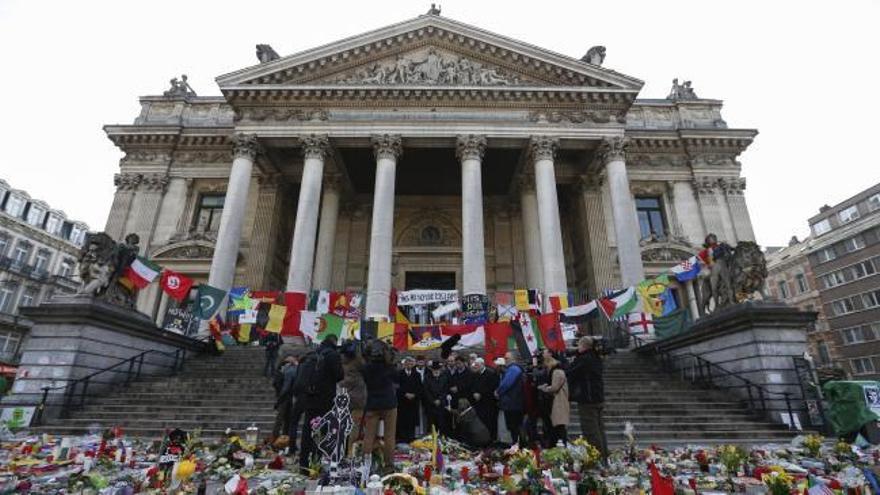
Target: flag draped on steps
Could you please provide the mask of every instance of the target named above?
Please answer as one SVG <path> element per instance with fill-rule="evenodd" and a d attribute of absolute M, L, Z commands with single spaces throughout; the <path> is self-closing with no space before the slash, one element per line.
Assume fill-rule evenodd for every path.
<path fill-rule="evenodd" d="M 684 332 L 690 327 L 690 318 L 689 313 L 686 309 L 682 308 L 672 312 L 665 316 L 654 318 L 653 324 L 656 337 L 662 339 L 674 336 Z"/>

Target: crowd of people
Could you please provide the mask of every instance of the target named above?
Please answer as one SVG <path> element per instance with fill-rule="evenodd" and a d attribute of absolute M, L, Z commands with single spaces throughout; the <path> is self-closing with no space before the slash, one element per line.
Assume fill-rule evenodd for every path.
<path fill-rule="evenodd" d="M 311 435 L 312 419 L 323 415 L 331 409 L 338 388 L 348 392 L 353 426 L 346 451 L 351 457 L 354 444 L 361 441 L 365 453 L 380 452 L 388 469 L 397 444 L 411 442 L 421 433 L 437 432 L 474 448 L 503 447 L 511 444 L 553 446 L 567 443 L 572 401 L 576 403 L 582 435 L 607 458 L 607 448 L 602 416 L 604 398 L 602 357 L 590 337 L 582 337 L 573 352 L 556 354 L 546 350 L 526 361 L 512 351 L 488 364 L 476 353 L 465 354 L 447 350 L 436 355 L 402 355 L 380 340 L 344 342 L 340 347 L 333 336 L 326 338 L 316 349 L 285 354 L 274 375 L 277 417 L 272 438 L 282 438 L 290 454 L 299 454 L 300 467 L 307 467 L 312 457 L 319 455 Z M 272 350 L 267 350 L 267 371 L 275 367 L 278 343 L 271 342 Z"/>

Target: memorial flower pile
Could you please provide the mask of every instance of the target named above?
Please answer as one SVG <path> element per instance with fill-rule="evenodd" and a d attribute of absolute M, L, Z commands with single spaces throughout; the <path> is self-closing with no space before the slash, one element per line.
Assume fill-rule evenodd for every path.
<path fill-rule="evenodd" d="M 0 493 L 128 495 L 138 493 L 273 494 L 314 494 L 319 493 L 379 495 L 405 493 L 433 495 L 496 494 L 578 494 L 587 495 L 661 493 L 739 493 L 775 495 L 870 494 L 880 468 L 880 449 L 814 436 L 799 437 L 790 443 L 752 446 L 724 445 L 665 448 L 661 446 L 640 447 L 637 442 L 612 452 L 606 464 L 597 448 L 582 438 L 572 439 L 567 446 L 548 448 L 491 448 L 476 452 L 451 439 L 426 437 L 398 447 L 393 473 L 382 477 L 352 470 L 353 475 L 330 480 L 328 463 L 314 462 L 311 473 L 299 474 L 295 458 L 279 455 L 278 449 L 267 443 L 249 443 L 233 431 L 216 442 L 202 439 L 198 432 L 171 431 L 161 440 L 148 441 L 128 437 L 119 429 L 72 437 L 3 432 L 0 438 Z M 341 465 L 340 472 L 353 467 Z"/>

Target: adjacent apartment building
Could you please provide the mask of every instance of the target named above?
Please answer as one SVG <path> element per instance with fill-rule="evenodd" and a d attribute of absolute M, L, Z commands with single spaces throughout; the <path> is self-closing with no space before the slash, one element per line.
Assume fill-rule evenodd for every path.
<path fill-rule="evenodd" d="M 810 352 L 819 367 L 830 367 L 838 361 L 839 357 L 835 338 L 827 320 L 820 295 L 819 284 L 814 276 L 807 253 L 815 240 L 811 236 L 801 241 L 794 236 L 786 247 L 768 247 L 766 256 L 768 272 L 765 291 L 768 296 L 805 311 L 814 311 L 818 313 L 816 322 L 808 328 L 807 340 Z"/>
<path fill-rule="evenodd" d="M 812 238 L 805 252 L 816 281 L 824 314 L 827 318 L 828 334 L 834 338 L 834 352 L 839 364 L 856 379 L 880 379 L 880 259 L 880 183 L 870 188 L 832 207 L 824 205 L 817 215 L 809 219 Z"/>
<path fill-rule="evenodd" d="M 20 307 L 36 305 L 57 293 L 73 293 L 78 285 L 77 262 L 78 254 L 88 228 L 85 223 L 68 219 L 62 211 L 50 207 L 46 202 L 32 198 L 24 191 L 12 188 L 6 181 L 0 179 L 0 372 L 7 372 L 17 364 L 20 346 L 30 326 L 29 322 L 18 316 Z"/>

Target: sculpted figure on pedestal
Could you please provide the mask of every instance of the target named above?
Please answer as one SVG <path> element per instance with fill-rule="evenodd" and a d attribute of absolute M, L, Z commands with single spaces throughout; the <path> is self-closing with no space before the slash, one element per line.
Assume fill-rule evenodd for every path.
<path fill-rule="evenodd" d="M 187 76 L 183 74 L 180 79 L 174 78 L 170 79 L 170 88 L 162 94 L 167 97 L 196 96 L 196 93 L 187 81 Z"/>
<path fill-rule="evenodd" d="M 139 249 L 139 236 L 133 233 L 126 236 L 124 244 L 118 244 L 106 233 L 88 233 L 79 258 L 79 273 L 82 283 L 76 294 L 81 295 L 86 295 L 112 303 L 128 307 L 134 307 L 135 291 L 131 290 L 119 283 L 119 279 L 123 276 L 125 270 L 137 256 Z"/>
<path fill-rule="evenodd" d="M 264 63 L 275 60 L 280 58 L 279 54 L 268 44 L 256 44 L 256 55 L 260 63 Z"/>
<path fill-rule="evenodd" d="M 678 82 L 678 78 L 673 79 L 672 87 L 669 94 L 665 99 L 674 100 L 694 100 L 698 98 L 691 86 L 691 81 L 686 81 L 680 85 Z"/>
<path fill-rule="evenodd" d="M 768 273 L 763 252 L 756 243 L 749 241 L 740 241 L 735 248 L 723 242 L 718 242 L 717 237 L 710 233 L 706 237 L 700 257 L 705 267 L 700 275 L 699 292 L 700 309 L 705 315 L 716 310 L 751 299 L 754 293 L 761 292 Z"/>

